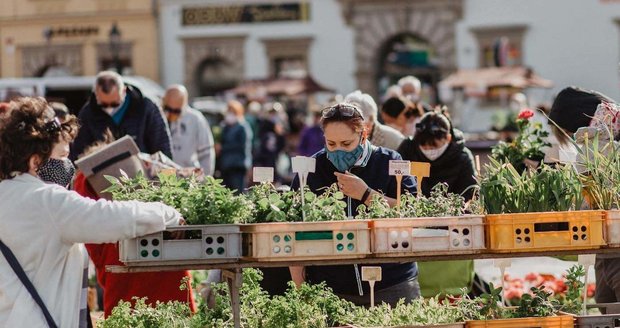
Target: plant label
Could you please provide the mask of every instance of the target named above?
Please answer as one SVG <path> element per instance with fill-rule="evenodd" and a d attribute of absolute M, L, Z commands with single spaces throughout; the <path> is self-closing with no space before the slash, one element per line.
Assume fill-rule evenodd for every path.
<path fill-rule="evenodd" d="M 253 170 L 253 182 L 260 182 L 258 183 L 267 182 L 273 182 L 274 178 L 274 168 L 272 167 L 254 167 Z"/>
<path fill-rule="evenodd" d="M 390 160 L 389 163 L 389 175 L 394 176 L 410 175 L 410 163 L 409 161 L 401 160 Z"/>
<path fill-rule="evenodd" d="M 586 268 L 589 266 L 593 266 L 595 263 L 596 254 L 585 254 L 583 255 L 578 255 L 578 263 L 582 265 Z"/>
<path fill-rule="evenodd" d="M 430 175 L 430 167 L 431 167 L 430 163 L 424 162 L 411 162 L 411 166 L 410 169 L 411 175 L 415 176 L 419 178 L 429 177 Z"/>
<path fill-rule="evenodd" d="M 163 175 L 169 176 L 174 175 L 176 175 L 176 172 L 177 170 L 173 168 L 165 168 L 167 169 L 162 169 L 159 173 Z"/>
<path fill-rule="evenodd" d="M 377 267 L 371 266 L 363 266 L 362 269 L 362 280 L 365 281 L 381 281 L 382 279 L 382 268 L 378 266 Z"/>
<path fill-rule="evenodd" d="M 291 159 L 292 163 L 292 171 L 296 173 L 302 174 L 307 173 L 314 173 L 315 171 L 316 163 L 316 159 L 311 157 L 300 156 L 296 156 Z"/>

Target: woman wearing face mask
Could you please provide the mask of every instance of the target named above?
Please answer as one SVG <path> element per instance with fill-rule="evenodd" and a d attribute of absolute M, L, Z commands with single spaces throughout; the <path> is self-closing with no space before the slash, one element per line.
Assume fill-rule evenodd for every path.
<path fill-rule="evenodd" d="M 455 132 L 448 117 L 439 112 L 430 112 L 425 114 L 417 125 L 415 135 L 404 140 L 398 150 L 405 160 L 420 162 L 427 162 L 431 164 L 430 176 L 422 180 L 421 192 L 426 196 L 430 196 L 431 188 L 439 183 L 447 183 L 449 192 L 463 195 L 466 201 L 472 200 L 474 190 L 470 186 L 476 185 L 473 157 L 470 150 L 466 148 L 460 131 Z M 471 289 L 474 280 L 473 261 L 449 261 L 445 262 L 424 262 L 419 265 L 421 293 L 425 297 L 431 297 L 440 294 L 448 294 L 457 295 L 461 293 L 462 288 Z"/>
<path fill-rule="evenodd" d="M 88 257 L 83 243 L 113 242 L 163 230 L 165 226 L 179 224 L 180 214 L 172 208 L 160 203 L 94 201 L 80 196 L 76 193 L 60 186 L 43 182 L 39 175 L 58 144 L 72 139 L 77 129 L 75 121 L 61 123 L 54 115 L 52 109 L 43 98 L 21 98 L 11 103 L 9 112 L 0 125 L 0 221 L 0 327 L 87 327 L 86 297 Z M 63 175 L 59 182 L 63 185 L 68 179 Z"/>
<path fill-rule="evenodd" d="M 352 104 L 338 104 L 323 110 L 321 122 L 325 138 L 325 148 L 313 156 L 316 160 L 316 171 L 308 176 L 307 185 L 312 192 L 321 193 L 324 188 L 336 183 L 341 191 L 347 196 L 347 214 L 351 217 L 357 215 L 357 209 L 360 204 L 368 205 L 373 196 L 384 197 L 392 207 L 396 204 L 397 183 L 395 177 L 389 176 L 389 160 L 401 160 L 400 155 L 392 150 L 373 146 L 368 140 L 361 111 Z M 348 265 L 316 266 L 304 268 L 291 268 L 292 278 L 298 285 L 303 281 L 314 283 L 325 282 L 341 297 L 360 305 L 369 305 L 369 285 L 360 281 L 361 272 L 358 266 Z M 417 280 L 417 267 L 415 262 L 395 264 L 381 264 L 383 279 L 375 285 L 375 298 L 378 303 L 384 302 L 394 305 L 402 298 L 409 301 L 419 296 L 419 288 Z M 409 177 L 404 177 L 402 183 L 402 192 L 415 193 L 415 182 Z M 298 179 L 293 182 L 293 188 L 298 188 Z"/>
<path fill-rule="evenodd" d="M 222 175 L 224 185 L 241 193 L 245 189 L 246 185 L 245 178 L 248 170 L 251 166 L 252 160 L 252 132 L 250 127 L 246 122 L 244 118 L 244 109 L 240 102 L 236 101 L 228 101 L 228 109 L 224 119 L 224 126 L 221 137 L 221 146 L 215 149 L 219 151 L 219 164 Z"/>
<path fill-rule="evenodd" d="M 76 171 L 74 166 L 69 158 L 70 148 L 70 143 L 75 137 L 78 128 L 76 116 L 70 115 L 66 115 L 61 118 L 56 114 L 56 120 L 60 125 L 62 133 L 58 141 L 53 148 L 49 158 L 44 164 L 39 167 L 38 174 L 41 179 L 46 182 L 54 183 L 67 188 L 72 181 Z"/>

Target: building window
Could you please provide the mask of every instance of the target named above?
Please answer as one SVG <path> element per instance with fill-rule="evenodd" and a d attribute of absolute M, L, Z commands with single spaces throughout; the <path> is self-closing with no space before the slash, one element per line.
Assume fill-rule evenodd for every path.
<path fill-rule="evenodd" d="M 527 26 L 523 25 L 514 25 L 516 26 L 488 27 L 474 28 L 470 30 L 475 36 L 478 42 L 479 48 L 479 67 L 519 66 L 523 65 L 523 41 Z"/>
<path fill-rule="evenodd" d="M 307 76 L 309 71 L 308 56 L 309 49 L 313 39 L 310 37 L 305 38 L 285 39 L 266 39 L 262 40 L 264 44 L 269 64 L 269 76 L 276 77 L 303 78 Z"/>

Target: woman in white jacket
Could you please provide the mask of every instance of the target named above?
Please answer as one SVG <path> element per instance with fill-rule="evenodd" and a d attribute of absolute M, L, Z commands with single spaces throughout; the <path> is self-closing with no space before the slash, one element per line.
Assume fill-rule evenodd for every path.
<path fill-rule="evenodd" d="M 180 214 L 172 208 L 160 203 L 94 201 L 83 197 L 58 185 L 46 183 L 39 178 L 39 169 L 45 166 L 55 145 L 62 140 L 71 140 L 77 129 L 74 119 L 61 124 L 45 100 L 38 98 L 22 98 L 11 103 L 9 112 L 0 123 L 0 239 L 12 252 L 34 286 L 58 327 L 86 327 L 85 303 L 87 298 L 82 287 L 88 258 L 82 242 L 99 243 L 116 241 L 163 230 L 165 226 L 179 224 Z M 0 254 L 0 327 L 44 327 L 48 325 L 41 309 L 14 272 L 4 255 Z"/>

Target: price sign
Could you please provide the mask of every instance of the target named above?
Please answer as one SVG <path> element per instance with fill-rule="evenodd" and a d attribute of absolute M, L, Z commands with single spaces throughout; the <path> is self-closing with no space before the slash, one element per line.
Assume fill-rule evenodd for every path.
<path fill-rule="evenodd" d="M 273 182 L 274 176 L 274 168 L 272 167 L 254 167 L 253 170 L 253 181 L 256 182 L 262 183 L 263 182 Z"/>
<path fill-rule="evenodd" d="M 362 267 L 362 281 L 368 281 L 370 285 L 370 304 L 373 308 L 375 303 L 374 291 L 375 281 L 382 281 L 382 267 L 368 267 L 364 266 L 366 267 Z"/>
<path fill-rule="evenodd" d="M 411 174 L 417 177 L 429 177 L 430 175 L 430 163 L 424 162 L 411 162 L 411 166 L 410 170 Z"/>
<path fill-rule="evenodd" d="M 389 163 L 389 175 L 395 176 L 400 175 L 409 175 L 410 173 L 410 163 L 409 161 L 401 160 L 390 160 Z"/>
<path fill-rule="evenodd" d="M 316 159 L 311 157 L 300 156 L 296 156 L 291 159 L 292 161 L 292 171 L 296 173 L 314 173 L 315 171 L 316 163 Z"/>

